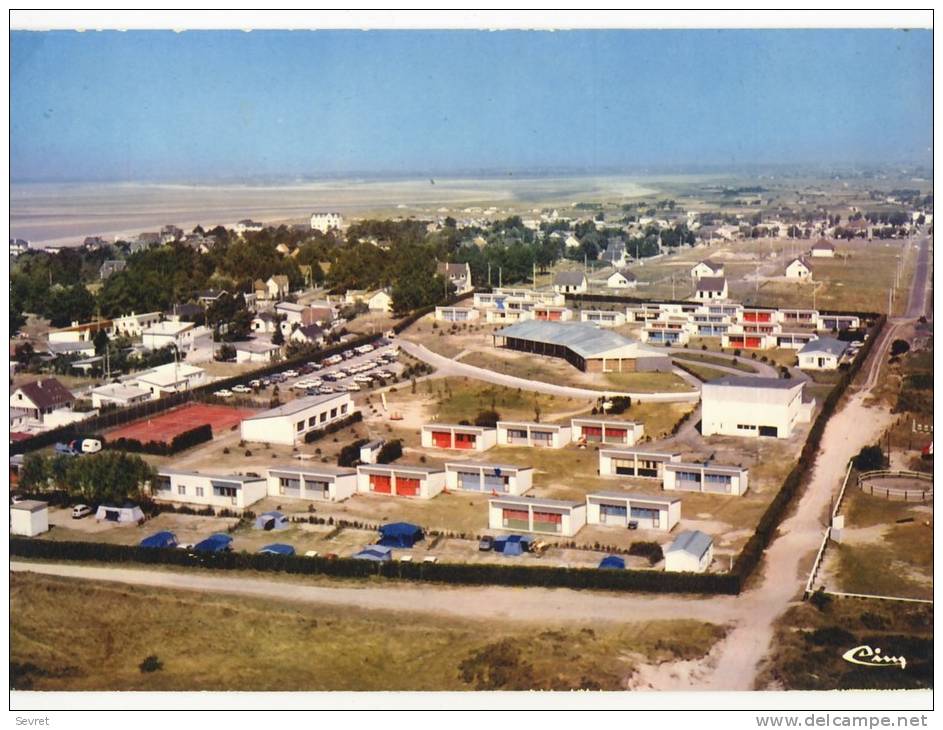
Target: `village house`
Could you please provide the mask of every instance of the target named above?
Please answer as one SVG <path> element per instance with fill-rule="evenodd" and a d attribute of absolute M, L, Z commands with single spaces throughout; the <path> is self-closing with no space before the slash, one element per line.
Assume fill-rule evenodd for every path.
<path fill-rule="evenodd" d="M 609 275 L 606 281 L 606 287 L 613 289 L 617 289 L 636 288 L 638 283 L 636 275 L 627 269 L 622 268 Z"/>
<path fill-rule="evenodd" d="M 205 371 L 201 368 L 180 362 L 172 362 L 126 377 L 121 382 L 146 390 L 150 395 L 150 399 L 156 400 L 169 394 L 186 391 L 204 384 L 206 380 Z"/>
<path fill-rule="evenodd" d="M 713 262 L 709 260 L 705 260 L 699 262 L 693 266 L 690 272 L 692 279 L 699 280 L 703 278 L 718 277 L 725 277 L 725 268 L 723 264 Z"/>
<path fill-rule="evenodd" d="M 848 342 L 828 337 L 820 337 L 807 343 L 798 351 L 799 368 L 805 370 L 836 370 L 841 363 L 848 349 Z"/>
<path fill-rule="evenodd" d="M 236 363 L 242 363 L 246 362 L 269 363 L 274 362 L 280 359 L 280 347 L 270 342 L 261 341 L 257 339 L 232 343 L 236 353 Z"/>
<path fill-rule="evenodd" d="M 102 264 L 99 270 L 99 276 L 100 280 L 105 280 L 113 274 L 122 271 L 126 268 L 126 262 L 123 260 L 105 260 Z"/>
<path fill-rule="evenodd" d="M 120 383 L 110 383 L 92 389 L 91 394 L 93 408 L 100 408 L 111 405 L 118 407 L 125 407 L 149 400 L 151 396 L 148 391 L 138 387 Z"/>
<path fill-rule="evenodd" d="M 163 321 L 155 324 L 142 331 L 142 341 L 143 347 L 152 350 L 160 349 L 167 346 L 173 346 L 182 352 L 192 348 L 197 335 L 206 328 L 197 328 L 193 322 L 183 322 Z"/>
<path fill-rule="evenodd" d="M 292 330 L 289 336 L 289 341 L 304 345 L 323 345 L 325 341 L 325 331 L 319 324 L 311 324 L 310 325 L 298 326 Z"/>
<path fill-rule="evenodd" d="M 462 294 L 472 290 L 473 287 L 470 266 L 468 263 L 454 263 L 438 262 L 436 272 L 438 275 L 446 277 L 450 284 L 454 286 L 457 294 Z"/>
<path fill-rule="evenodd" d="M 588 283 L 585 274 L 580 271 L 567 271 L 565 272 L 560 272 L 555 276 L 553 284 L 554 291 L 561 294 L 585 293 L 588 287 Z"/>
<path fill-rule="evenodd" d="M 24 384 L 14 390 L 10 398 L 10 407 L 11 415 L 20 415 L 37 422 L 43 423 L 46 416 L 57 410 L 64 409 L 70 409 L 75 400 L 73 394 L 55 377 L 41 379 Z"/>
<path fill-rule="evenodd" d="M 339 230 L 343 227 L 344 221 L 340 213 L 334 212 L 314 212 L 310 218 L 310 229 L 326 233 L 333 229 Z"/>
<path fill-rule="evenodd" d="M 666 572 L 689 572 L 702 573 L 707 571 L 713 559 L 713 542 L 711 537 L 700 531 L 685 531 L 680 533 L 668 548 L 664 551 Z"/>
<path fill-rule="evenodd" d="M 819 238 L 812 246 L 810 250 L 810 255 L 814 258 L 833 258 L 835 255 L 835 246 L 830 242 L 823 238 Z"/>
<path fill-rule="evenodd" d="M 696 280 L 695 294 L 694 299 L 697 301 L 706 301 L 723 300 L 727 298 L 728 294 L 727 281 L 725 277 L 702 277 Z"/>
<path fill-rule="evenodd" d="M 786 267 L 785 272 L 786 278 L 796 280 L 807 280 L 812 278 L 812 265 L 805 259 L 799 257 L 791 260 Z"/>

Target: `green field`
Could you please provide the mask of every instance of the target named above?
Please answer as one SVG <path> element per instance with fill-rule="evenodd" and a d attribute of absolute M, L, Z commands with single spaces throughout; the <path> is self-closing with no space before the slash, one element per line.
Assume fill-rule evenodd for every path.
<path fill-rule="evenodd" d="M 672 353 L 672 358 L 687 361 L 691 361 L 711 365 L 718 365 L 728 367 L 747 373 L 757 373 L 757 368 L 739 358 L 730 358 L 693 351 L 689 352 L 685 351 Z"/>
<path fill-rule="evenodd" d="M 66 691 L 384 691 L 624 689 L 636 662 L 701 658 L 725 632 L 722 627 L 691 620 L 552 626 L 505 620 L 484 622 L 412 614 L 143 588 L 24 574 L 11 575 L 11 688 Z M 142 672 L 142 662 L 153 655 L 161 668 Z"/>

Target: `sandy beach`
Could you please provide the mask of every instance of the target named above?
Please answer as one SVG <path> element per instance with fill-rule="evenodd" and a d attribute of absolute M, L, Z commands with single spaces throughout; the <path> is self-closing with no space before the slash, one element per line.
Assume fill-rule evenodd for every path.
<path fill-rule="evenodd" d="M 503 212 L 523 213 L 548 205 L 567 206 L 591 196 L 626 200 L 656 193 L 656 188 L 633 179 L 613 177 L 509 178 L 376 180 L 338 180 L 277 185 L 202 185 L 127 183 L 14 183 L 11 188 L 11 237 L 24 238 L 37 247 L 49 245 L 79 245 L 85 237 L 98 235 L 109 239 L 155 230 L 170 223 L 189 231 L 198 224 L 210 228 L 220 224 L 228 226 L 245 217 L 265 223 L 303 222 L 316 210 L 338 211 L 345 215 L 411 215 L 458 214 L 465 208 L 494 206 Z"/>

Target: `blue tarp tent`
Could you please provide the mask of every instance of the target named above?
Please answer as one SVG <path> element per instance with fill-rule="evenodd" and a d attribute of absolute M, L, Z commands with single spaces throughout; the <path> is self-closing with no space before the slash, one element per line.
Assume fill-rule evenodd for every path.
<path fill-rule="evenodd" d="M 290 556 L 295 554 L 295 550 L 292 545 L 281 543 L 275 543 L 263 547 L 257 552 L 262 553 L 267 553 L 281 555 Z"/>
<path fill-rule="evenodd" d="M 611 555 L 602 559 L 598 567 L 601 569 L 614 569 L 625 570 L 625 562 L 623 558 Z"/>
<path fill-rule="evenodd" d="M 382 561 L 384 562 L 392 560 L 392 548 L 380 545 L 372 545 L 366 547 L 361 551 L 353 555 L 353 559 L 369 560 L 374 561 Z"/>
<path fill-rule="evenodd" d="M 255 529 L 272 530 L 288 529 L 289 525 L 289 520 L 283 513 L 276 511 L 264 512 L 256 518 L 254 525 Z"/>
<path fill-rule="evenodd" d="M 509 536 L 502 536 L 495 539 L 493 549 L 505 555 L 514 556 L 519 555 L 530 550 L 530 545 L 533 541 L 532 537 L 520 535 L 511 535 Z"/>
<path fill-rule="evenodd" d="M 210 552 L 208 553 L 222 552 L 231 549 L 232 538 L 227 535 L 216 533 L 193 546 L 194 552 Z"/>
<path fill-rule="evenodd" d="M 177 546 L 177 539 L 173 532 L 166 531 L 162 531 L 149 536 L 141 541 L 139 544 L 140 547 L 151 548 L 173 548 Z"/>
<path fill-rule="evenodd" d="M 409 523 L 401 522 L 384 525 L 379 528 L 380 536 L 379 545 L 390 547 L 407 548 L 411 548 L 417 542 L 422 540 L 424 536 L 422 530 L 419 526 Z"/>

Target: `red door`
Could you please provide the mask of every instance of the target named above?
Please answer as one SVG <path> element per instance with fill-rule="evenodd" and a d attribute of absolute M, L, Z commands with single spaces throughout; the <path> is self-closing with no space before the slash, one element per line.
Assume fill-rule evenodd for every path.
<path fill-rule="evenodd" d="M 610 442 L 616 442 L 623 443 L 626 441 L 627 431 L 626 429 L 610 428 L 606 430 L 606 440 Z"/>
<path fill-rule="evenodd" d="M 549 314 L 549 319 L 552 320 L 560 320 L 562 316 L 562 312 L 558 311 L 550 311 Z"/>
<path fill-rule="evenodd" d="M 746 348 L 759 348 L 761 345 L 761 338 L 757 337 L 746 337 Z"/>
<path fill-rule="evenodd" d="M 416 496 L 419 494 L 420 486 L 420 479 L 416 478 L 409 478 L 397 477 L 396 484 L 396 491 L 397 495 L 406 496 Z"/>
<path fill-rule="evenodd" d="M 392 493 L 391 484 L 391 477 L 387 475 L 382 475 L 370 474 L 370 488 L 373 492 L 389 494 Z"/>
<path fill-rule="evenodd" d="M 602 428 L 598 427 L 582 426 L 582 432 L 587 441 L 602 441 Z"/>
<path fill-rule="evenodd" d="M 475 434 L 464 434 L 458 433 L 455 438 L 455 449 L 473 449 L 475 446 Z"/>
<path fill-rule="evenodd" d="M 433 445 L 438 448 L 444 448 L 446 449 L 451 448 L 452 443 L 451 432 L 441 432 L 435 431 L 432 433 Z"/>
<path fill-rule="evenodd" d="M 534 530 L 558 532 L 562 529 L 562 514 L 534 511 L 533 516 L 533 520 Z"/>

